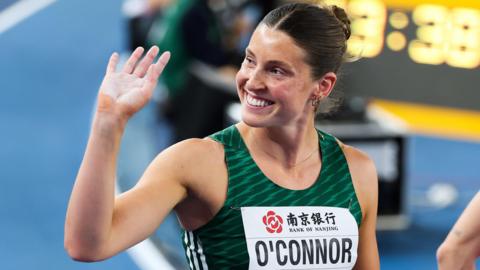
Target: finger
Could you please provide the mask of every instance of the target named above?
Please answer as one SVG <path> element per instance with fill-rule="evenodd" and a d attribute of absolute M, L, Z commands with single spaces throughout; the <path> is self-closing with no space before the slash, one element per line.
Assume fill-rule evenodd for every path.
<path fill-rule="evenodd" d="M 158 78 L 162 72 L 164 68 L 168 62 L 170 58 L 170 51 L 169 53 L 168 51 L 163 53 L 155 64 L 150 65 L 146 74 L 146 78 L 145 82 L 144 87 L 143 87 L 145 91 L 150 92 L 155 88 Z"/>
<path fill-rule="evenodd" d="M 155 80 L 148 79 L 152 76 L 149 74 L 151 74 L 153 69 L 153 65 L 150 65 L 150 66 L 147 71 L 146 75 L 146 79 L 142 88 L 142 92 L 143 90 L 147 95 L 149 97 L 151 96 L 156 85 L 157 81 L 157 80 L 153 79 Z"/>
<path fill-rule="evenodd" d="M 117 65 L 118 63 L 119 56 L 118 53 L 114 52 L 110 57 L 107 67 L 106 72 L 107 74 L 112 73 L 114 73 Z"/>
<path fill-rule="evenodd" d="M 125 64 L 123 68 L 123 72 L 128 73 L 132 73 L 132 72 L 134 69 L 136 64 L 142 55 L 144 51 L 144 48 L 142 47 L 137 47 L 131 55 Z"/>
<path fill-rule="evenodd" d="M 160 75 L 163 71 L 165 67 L 169 61 L 171 55 L 169 51 L 166 51 L 160 56 L 157 62 L 153 65 L 152 76 L 156 77 L 154 79 L 156 80 Z"/>
<path fill-rule="evenodd" d="M 139 77 L 144 77 L 149 67 L 152 63 L 157 55 L 159 51 L 159 49 L 156 45 L 150 48 L 150 49 L 144 57 L 136 67 L 133 73 L 135 75 Z"/>

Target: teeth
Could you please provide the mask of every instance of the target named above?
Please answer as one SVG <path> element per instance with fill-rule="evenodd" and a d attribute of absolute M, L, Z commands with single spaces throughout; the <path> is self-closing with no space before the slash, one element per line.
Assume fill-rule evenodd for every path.
<path fill-rule="evenodd" d="M 247 94 L 246 99 L 248 104 L 253 106 L 260 107 L 265 107 L 274 103 L 267 101 L 253 98 L 253 97 Z"/>

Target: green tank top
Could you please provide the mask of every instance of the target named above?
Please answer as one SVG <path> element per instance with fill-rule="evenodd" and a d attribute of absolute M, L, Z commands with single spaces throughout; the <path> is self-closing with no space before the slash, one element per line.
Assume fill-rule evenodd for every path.
<path fill-rule="evenodd" d="M 319 144 L 322 162 L 321 171 L 317 180 L 311 187 L 303 190 L 292 190 L 280 187 L 266 177 L 253 160 L 239 132 L 234 125 L 209 137 L 223 144 L 228 174 L 228 186 L 227 197 L 224 205 L 215 217 L 205 225 L 195 231 L 183 231 L 183 243 L 190 269 L 248 269 L 250 260 L 246 236 L 242 210 L 249 207 L 273 207 L 277 213 L 273 211 L 264 211 L 265 215 L 257 221 L 265 226 L 264 234 L 272 235 L 286 233 L 294 234 L 297 230 L 332 230 L 335 234 L 335 227 L 339 225 L 339 216 L 335 226 L 330 221 L 327 227 L 328 218 L 334 216 L 328 211 L 307 212 L 310 206 L 321 206 L 327 209 L 342 209 L 350 215 L 349 225 L 358 230 L 362 217 L 361 209 L 353 186 L 350 173 L 343 152 L 335 138 L 328 134 L 318 131 Z M 258 242 L 251 250 L 262 258 L 256 258 L 259 264 L 265 263 L 269 257 L 271 261 L 276 259 L 281 266 L 285 262 L 301 265 L 310 259 L 314 263 L 320 264 L 325 260 L 337 261 L 350 259 L 352 245 L 346 240 L 331 240 L 336 237 L 320 238 L 304 238 L 292 241 L 287 237 L 282 240 Z M 285 207 L 285 215 L 279 215 L 276 207 Z M 307 207 L 295 212 L 291 210 L 294 206 Z M 348 250 L 340 256 L 342 244 Z M 259 268 L 258 269 L 284 269 L 281 267 Z M 328 244 L 334 252 L 327 254 Z M 319 223 L 323 226 L 312 226 Z M 354 257 L 356 261 L 356 246 Z M 299 226 L 303 224 L 310 226 Z"/>

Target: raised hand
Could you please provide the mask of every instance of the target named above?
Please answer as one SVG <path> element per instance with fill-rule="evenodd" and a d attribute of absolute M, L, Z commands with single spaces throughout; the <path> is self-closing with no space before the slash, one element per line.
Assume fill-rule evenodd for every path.
<path fill-rule="evenodd" d="M 158 78 L 166 65 L 170 57 L 170 52 L 165 52 L 161 55 L 156 63 L 152 63 L 159 52 L 159 47 L 153 46 L 141 60 L 144 50 L 142 47 L 138 47 L 131 55 L 121 70 L 122 71 L 116 71 L 119 56 L 117 53 L 113 53 L 109 61 L 104 79 L 99 90 L 97 111 L 101 112 L 112 113 L 121 118 L 127 119 L 142 108 L 150 99 L 157 83 Z"/>

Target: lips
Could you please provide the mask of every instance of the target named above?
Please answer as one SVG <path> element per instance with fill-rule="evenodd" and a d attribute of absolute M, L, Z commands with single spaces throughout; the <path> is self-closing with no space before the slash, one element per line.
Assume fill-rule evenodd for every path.
<path fill-rule="evenodd" d="M 248 105 L 255 107 L 266 107 L 271 105 L 275 103 L 273 102 L 265 99 L 257 98 L 259 97 L 254 97 L 247 92 L 246 93 L 246 97 L 245 99 Z"/>

